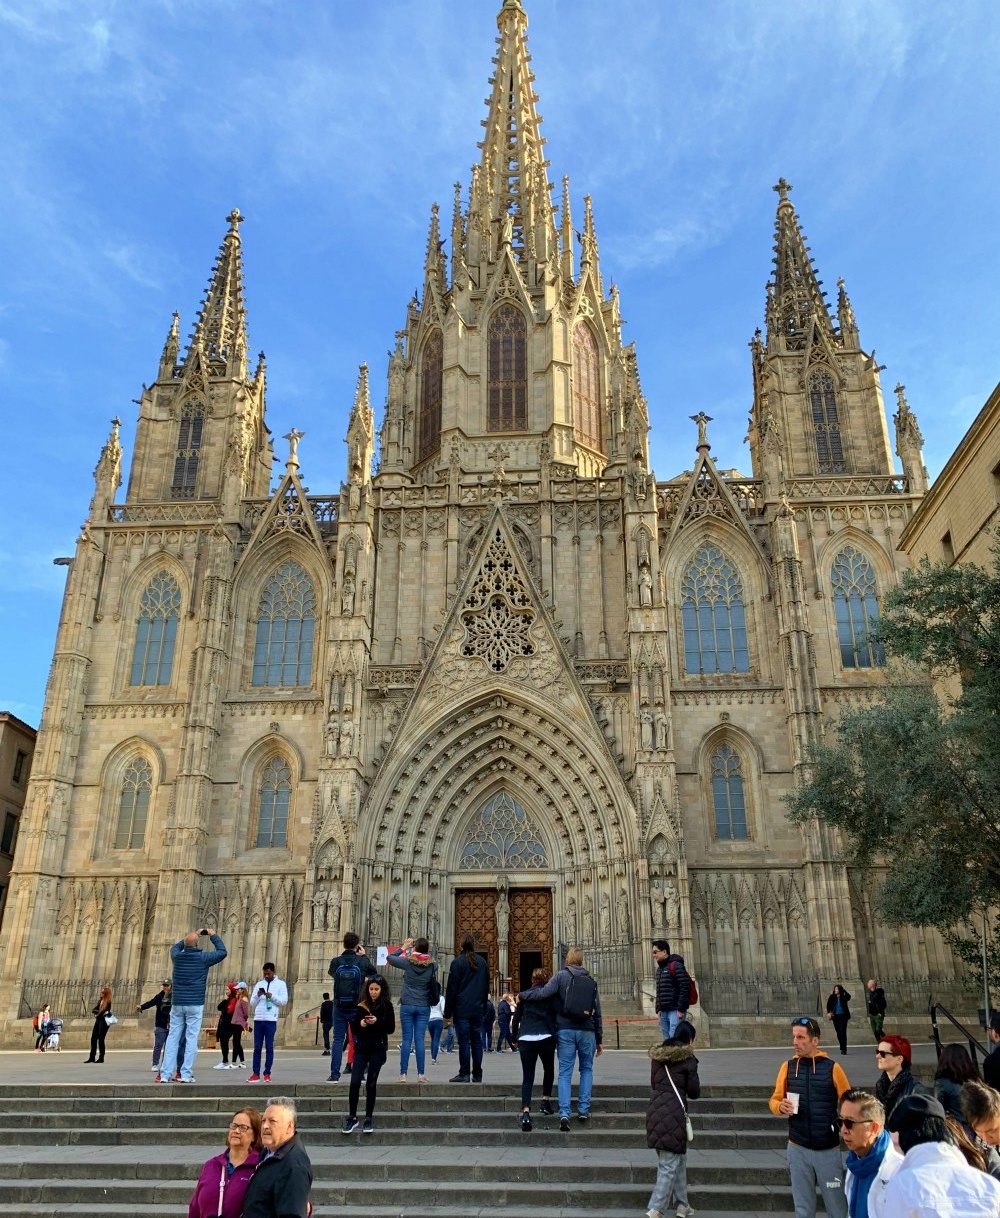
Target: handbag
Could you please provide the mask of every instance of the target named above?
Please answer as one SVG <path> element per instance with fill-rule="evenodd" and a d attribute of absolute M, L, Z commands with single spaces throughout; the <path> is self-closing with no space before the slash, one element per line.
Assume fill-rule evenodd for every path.
<path fill-rule="evenodd" d="M 107 1025 L 110 1026 L 116 1024 L 118 1021 L 118 1017 L 112 1013 L 107 1013 L 104 1017 Z"/>
<path fill-rule="evenodd" d="M 686 1140 L 689 1145 L 694 1139 L 694 1132 L 690 1117 L 680 1096 L 677 1088 L 673 1080 L 668 1067 L 664 1065 L 666 1075 L 685 1115 Z"/>

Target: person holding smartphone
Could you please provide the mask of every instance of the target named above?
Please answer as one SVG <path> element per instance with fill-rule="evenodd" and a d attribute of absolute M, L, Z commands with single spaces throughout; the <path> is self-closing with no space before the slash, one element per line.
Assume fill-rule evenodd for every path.
<path fill-rule="evenodd" d="M 261 978 L 252 987 L 250 1003 L 253 1014 L 253 1031 L 254 1041 L 252 1071 L 247 1083 L 261 1082 L 261 1057 L 264 1050 L 263 1082 L 270 1082 L 273 1064 L 275 1032 L 280 1011 L 288 1002 L 288 993 L 286 983 L 276 976 L 275 964 L 268 962 L 263 965 Z"/>
<path fill-rule="evenodd" d="M 387 982 L 381 975 L 367 977 L 358 1007 L 358 1017 L 353 1026 L 355 1048 L 349 1092 L 349 1113 L 343 1123 L 342 1134 L 352 1134 L 358 1127 L 357 1111 L 362 1078 L 366 1076 L 366 1111 L 362 1132 L 369 1135 L 374 1132 L 374 1112 L 377 1094 L 377 1080 L 388 1054 L 388 1038 L 395 1030 L 395 1016 Z"/>
<path fill-rule="evenodd" d="M 170 1024 L 157 1078 L 157 1082 L 170 1083 L 177 1072 L 179 1047 L 183 1031 L 185 1035 L 185 1046 L 179 1081 L 188 1084 L 194 1084 L 193 1069 L 203 1017 L 208 971 L 227 957 L 228 951 L 222 939 L 210 928 L 190 931 L 171 947 L 170 953 L 173 967 Z M 204 950 L 199 945 L 199 938 L 210 937 L 214 950 Z"/>

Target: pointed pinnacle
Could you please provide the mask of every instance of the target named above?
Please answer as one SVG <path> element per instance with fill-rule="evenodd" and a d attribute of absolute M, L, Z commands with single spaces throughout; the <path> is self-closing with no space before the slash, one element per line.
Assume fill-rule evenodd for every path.
<path fill-rule="evenodd" d="M 245 375 L 245 355 L 247 347 L 245 310 L 243 300 L 243 280 L 239 226 L 243 221 L 242 215 L 235 208 L 227 218 L 229 227 L 221 245 L 197 320 L 188 352 L 189 358 L 195 348 L 201 347 L 212 361 L 224 361 L 238 375 Z"/>
<path fill-rule="evenodd" d="M 172 322 L 166 338 L 160 360 L 161 366 L 173 368 L 176 364 L 178 358 L 180 345 L 179 332 L 179 312 L 175 310 L 172 315 Z"/>
<path fill-rule="evenodd" d="M 368 374 L 368 364 L 364 362 L 359 365 L 359 373 L 357 381 L 354 403 L 354 410 L 363 410 L 370 411 L 370 404 Z"/>

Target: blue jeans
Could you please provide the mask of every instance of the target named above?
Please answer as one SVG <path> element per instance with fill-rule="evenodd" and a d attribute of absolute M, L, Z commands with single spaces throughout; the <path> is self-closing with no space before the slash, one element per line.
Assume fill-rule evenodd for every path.
<path fill-rule="evenodd" d="M 459 1044 L 459 1074 L 464 1077 L 470 1077 L 470 1063 L 472 1076 L 481 1079 L 482 1075 L 483 1042 L 482 1033 L 482 1019 L 478 1017 L 470 1018 L 456 1016 L 453 1021 Z"/>
<path fill-rule="evenodd" d="M 162 1056 L 163 1050 L 168 1034 L 168 1028 L 156 1026 L 154 1029 L 154 1042 L 152 1054 L 152 1065 L 158 1067 Z"/>
<path fill-rule="evenodd" d="M 428 1025 L 430 1034 L 430 1052 L 432 1063 L 437 1060 L 444 1024 L 444 1020 L 439 1019 L 430 1021 Z"/>
<path fill-rule="evenodd" d="M 340 1078 L 341 1070 L 341 1063 L 348 1026 L 354 1024 L 359 1016 L 356 1006 L 346 1011 L 335 1006 L 333 1016 L 331 1050 L 331 1063 L 330 1080 L 336 1080 Z"/>
<path fill-rule="evenodd" d="M 265 1048 L 264 1067 L 264 1075 L 270 1075 L 272 1069 L 274 1053 L 274 1043 L 277 1021 L 256 1019 L 253 1025 L 254 1043 L 252 1066 L 252 1073 L 258 1076 L 261 1072 L 261 1050 Z"/>
<path fill-rule="evenodd" d="M 669 1039 L 673 1036 L 680 1021 L 680 1012 L 676 1011 L 661 1011 L 658 1016 L 662 1038 L 665 1040 Z"/>
<path fill-rule="evenodd" d="M 425 1040 L 429 1019 L 430 1007 L 408 1005 L 400 1006 L 401 1034 L 400 1061 L 400 1074 L 406 1076 L 412 1043 L 415 1050 L 418 1075 L 425 1075 Z"/>
<path fill-rule="evenodd" d="M 204 1005 L 179 1005 L 174 1003 L 171 1008 L 169 1031 L 160 1064 L 161 1077 L 170 1078 L 178 1072 L 184 1080 L 192 1078 L 203 1014 Z M 182 1030 L 185 1038 L 183 1061 L 178 1071 L 177 1066 L 178 1053 Z"/>
<path fill-rule="evenodd" d="M 455 1030 L 453 1025 L 449 1025 L 446 1031 L 443 1035 L 443 1046 L 446 1052 L 453 1053 L 455 1049 L 456 1035 Z"/>
<path fill-rule="evenodd" d="M 667 1214 L 669 1201 L 671 1207 L 688 1204 L 686 1160 L 686 1154 L 677 1154 L 665 1151 L 658 1151 L 658 1164 L 656 1181 L 648 1205 L 649 1210 Z"/>
<path fill-rule="evenodd" d="M 560 1118 L 568 1119 L 570 1114 L 572 1078 L 574 1063 L 579 1056 L 580 1078 L 578 1096 L 578 1112 L 582 1115 L 589 1114 L 593 1081 L 593 1065 L 596 1049 L 596 1037 L 594 1032 L 576 1029 L 560 1028 L 557 1034 L 557 1046 L 559 1065 L 558 1092 Z"/>

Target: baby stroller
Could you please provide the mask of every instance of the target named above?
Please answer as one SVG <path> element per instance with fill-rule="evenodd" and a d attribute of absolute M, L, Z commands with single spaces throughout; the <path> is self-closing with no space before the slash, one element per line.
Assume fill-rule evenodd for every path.
<path fill-rule="evenodd" d="M 63 1021 L 58 1018 L 53 1018 L 45 1025 L 46 1039 L 44 1048 L 48 1051 L 60 1052 L 60 1038 L 63 1027 Z"/>

